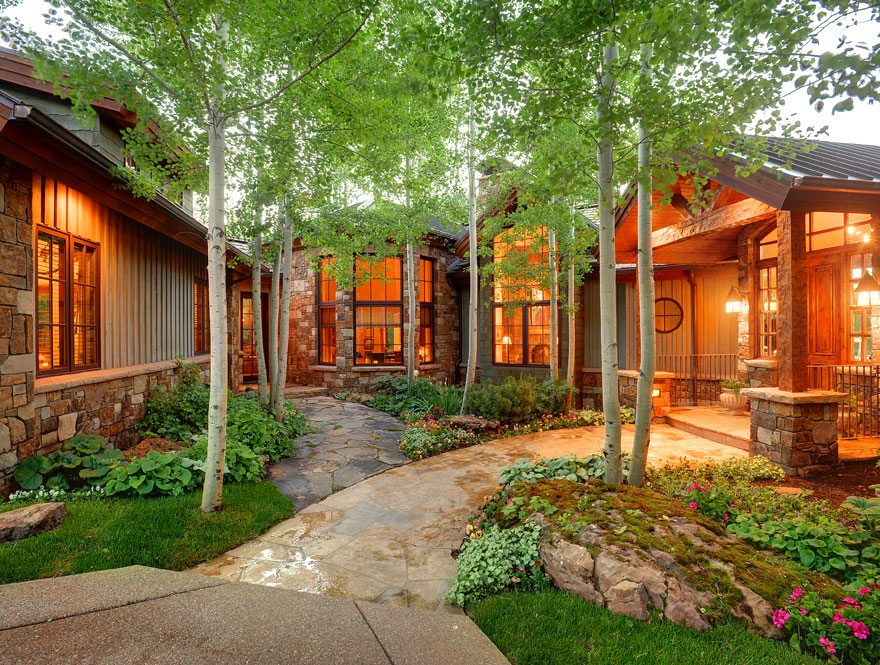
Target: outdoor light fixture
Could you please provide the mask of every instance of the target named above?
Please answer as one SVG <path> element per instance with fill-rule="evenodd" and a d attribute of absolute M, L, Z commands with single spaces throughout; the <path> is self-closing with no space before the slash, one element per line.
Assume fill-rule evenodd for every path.
<path fill-rule="evenodd" d="M 859 294 L 859 300 L 861 301 L 861 295 L 865 293 L 865 298 L 869 301 L 865 304 L 871 306 L 880 305 L 880 285 L 874 277 L 871 272 L 866 270 L 863 274 L 854 290 L 855 293 Z"/>
<path fill-rule="evenodd" d="M 652 397 L 657 398 L 655 397 L 660 397 L 661 392 L 660 389 L 653 389 L 652 392 Z"/>
<path fill-rule="evenodd" d="M 728 313 L 737 313 L 741 311 L 742 305 L 739 293 L 736 287 L 732 286 L 725 300 L 725 311 Z"/>

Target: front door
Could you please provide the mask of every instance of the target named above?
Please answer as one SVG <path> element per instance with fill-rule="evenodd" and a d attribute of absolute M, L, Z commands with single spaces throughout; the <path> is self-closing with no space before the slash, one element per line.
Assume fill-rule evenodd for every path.
<path fill-rule="evenodd" d="M 833 364 L 839 362 L 841 309 L 840 294 L 840 268 L 837 262 L 837 257 L 818 258 L 807 263 L 808 293 L 808 319 L 807 323 L 808 345 L 808 364 Z"/>

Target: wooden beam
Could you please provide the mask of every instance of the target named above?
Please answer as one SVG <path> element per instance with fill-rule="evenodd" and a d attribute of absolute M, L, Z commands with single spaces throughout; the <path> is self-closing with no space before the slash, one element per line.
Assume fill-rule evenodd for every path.
<path fill-rule="evenodd" d="M 708 202 L 704 212 L 712 211 L 716 209 L 721 197 L 726 190 L 725 185 L 719 184 Z"/>
<path fill-rule="evenodd" d="M 679 193 L 673 193 L 671 200 L 671 205 L 677 210 L 684 220 L 688 220 L 693 216 L 690 203 L 686 197 Z"/>
<path fill-rule="evenodd" d="M 755 199 L 747 199 L 740 202 L 698 215 L 680 223 L 654 231 L 652 235 L 653 248 L 657 248 L 681 242 L 699 236 L 715 232 L 724 229 L 729 229 L 747 225 L 763 217 L 767 217 L 775 213 L 776 209 Z"/>

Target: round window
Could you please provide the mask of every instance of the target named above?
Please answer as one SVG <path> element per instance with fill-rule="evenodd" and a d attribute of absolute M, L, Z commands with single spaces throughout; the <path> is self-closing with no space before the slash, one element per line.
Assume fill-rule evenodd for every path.
<path fill-rule="evenodd" d="M 683 311 L 681 305 L 674 298 L 663 297 L 655 299 L 655 328 L 657 333 L 664 334 L 672 333 L 680 327 L 683 321 Z"/>

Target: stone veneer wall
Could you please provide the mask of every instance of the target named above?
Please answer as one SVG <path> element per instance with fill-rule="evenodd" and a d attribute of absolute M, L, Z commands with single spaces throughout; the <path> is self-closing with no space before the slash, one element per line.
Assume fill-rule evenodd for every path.
<path fill-rule="evenodd" d="M 290 310 L 290 344 L 287 380 L 288 385 L 309 385 L 324 386 L 334 390 L 369 391 L 371 379 L 377 376 L 405 372 L 404 366 L 358 366 L 354 364 L 354 291 L 350 289 L 337 293 L 337 345 L 335 366 L 322 366 L 318 364 L 317 310 L 316 296 L 317 278 L 308 265 L 309 255 L 305 250 L 294 253 L 293 282 Z M 456 365 L 460 354 L 459 298 L 456 291 L 446 280 L 447 266 L 456 258 L 448 248 L 427 244 L 416 248 L 416 266 L 419 256 L 435 259 L 435 298 L 434 303 L 435 363 L 418 365 L 419 375 L 454 383 L 457 379 Z M 404 326 L 409 322 L 407 299 L 404 292 Z M 406 277 L 406 261 L 402 266 Z M 414 319 L 418 320 L 418 309 Z M 404 327 L 404 345 L 406 332 Z"/>
<path fill-rule="evenodd" d="M 32 175 L 30 170 L 4 157 L 0 163 L 0 494 L 18 461 L 20 450 L 32 448 L 35 434 L 33 399 L 34 392 L 33 319 L 34 300 L 33 287 L 31 188 Z"/>
<path fill-rule="evenodd" d="M 671 405 L 671 391 L 674 374 L 669 372 L 656 371 L 652 390 L 659 390 L 659 395 L 652 397 L 652 416 L 651 421 L 657 423 L 665 423 L 668 412 Z M 621 406 L 626 406 L 635 410 L 637 399 L 639 370 L 619 370 L 619 396 Z"/>

